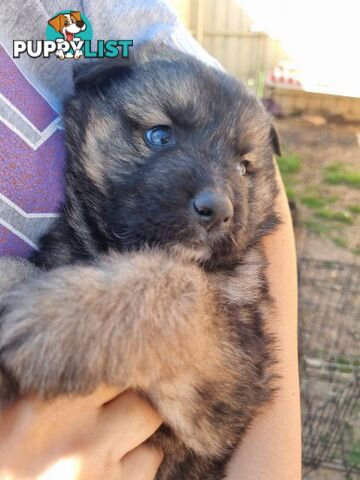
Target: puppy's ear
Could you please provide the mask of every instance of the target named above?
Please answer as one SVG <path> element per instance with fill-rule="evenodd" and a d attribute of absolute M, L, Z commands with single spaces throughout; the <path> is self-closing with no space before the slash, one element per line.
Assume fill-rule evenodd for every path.
<path fill-rule="evenodd" d="M 270 131 L 270 140 L 273 150 L 274 154 L 278 156 L 281 156 L 281 150 L 279 137 L 277 132 L 274 126 L 272 124 Z"/>
<path fill-rule="evenodd" d="M 81 15 L 80 11 L 71 11 L 70 14 L 74 17 L 76 21 L 80 21 L 81 19 Z"/>
<path fill-rule="evenodd" d="M 60 15 L 57 15 L 57 16 L 49 20 L 48 23 L 51 26 L 58 32 L 60 32 L 60 26 L 61 28 L 60 21 Z"/>
<path fill-rule="evenodd" d="M 122 78 L 129 77 L 132 72 L 132 65 L 128 59 L 123 59 L 119 60 L 110 58 L 97 61 L 92 61 L 75 66 L 73 72 L 73 77 L 75 85 L 75 93 L 85 89 L 87 90 L 96 89 L 107 86 L 112 80 Z"/>

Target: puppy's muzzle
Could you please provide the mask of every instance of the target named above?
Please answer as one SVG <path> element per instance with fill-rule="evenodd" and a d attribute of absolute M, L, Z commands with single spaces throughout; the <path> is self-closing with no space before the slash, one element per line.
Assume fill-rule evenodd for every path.
<path fill-rule="evenodd" d="M 229 198 L 224 194 L 210 190 L 206 190 L 197 194 L 193 199 L 191 207 L 192 213 L 200 224 L 208 231 L 215 229 L 220 229 L 227 228 L 230 224 L 233 217 L 233 206 Z"/>

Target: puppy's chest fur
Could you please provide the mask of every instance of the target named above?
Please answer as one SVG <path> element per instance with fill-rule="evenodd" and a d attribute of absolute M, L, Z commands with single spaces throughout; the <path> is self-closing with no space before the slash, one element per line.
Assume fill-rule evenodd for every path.
<path fill-rule="evenodd" d="M 265 327 L 265 322 L 273 311 L 273 303 L 268 291 L 267 281 L 264 272 L 266 261 L 261 246 L 255 246 L 245 253 L 235 267 L 207 274 L 209 292 L 213 294 L 216 304 L 213 321 L 222 353 L 219 368 L 208 379 L 199 372 L 199 378 L 193 378 L 196 392 L 192 400 L 197 407 L 188 404 L 189 410 L 195 409 L 191 419 L 196 429 L 203 430 L 205 423 L 212 426 L 208 429 L 216 433 L 212 438 L 213 446 L 206 441 L 206 450 L 220 452 L 210 459 L 205 452 L 199 455 L 185 447 L 171 432 L 165 425 L 153 438 L 154 443 L 161 445 L 167 455 L 157 475 L 157 480 L 181 479 L 192 480 L 219 480 L 225 478 L 226 464 L 246 432 L 253 419 L 272 398 L 276 392 L 278 376 L 274 367 L 276 363 L 275 351 L 276 340 Z M 213 345 L 209 342 L 208 348 L 209 364 L 214 365 L 211 359 Z M 203 431 L 202 436 L 206 438 L 207 432 Z"/>

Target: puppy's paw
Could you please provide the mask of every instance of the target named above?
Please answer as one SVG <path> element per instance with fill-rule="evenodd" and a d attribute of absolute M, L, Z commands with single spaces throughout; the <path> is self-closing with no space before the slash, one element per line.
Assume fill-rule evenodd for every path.
<path fill-rule="evenodd" d="M 99 382 L 97 374 L 99 366 L 92 362 L 88 355 L 89 349 L 93 349 L 95 345 L 89 345 L 88 337 L 82 334 L 82 328 L 77 328 L 77 316 L 81 313 L 76 311 L 75 301 L 65 295 L 63 291 L 52 288 L 51 281 L 48 286 L 43 282 L 36 281 L 21 285 L 2 296 L 0 302 L 0 402 L 12 398 L 28 393 L 34 393 L 44 398 L 49 398 L 62 394 L 75 393 L 87 393 L 94 389 Z"/>

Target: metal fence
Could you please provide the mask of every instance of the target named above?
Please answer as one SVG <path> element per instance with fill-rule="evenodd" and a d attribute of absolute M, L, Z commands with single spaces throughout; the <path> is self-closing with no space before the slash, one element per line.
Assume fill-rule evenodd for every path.
<path fill-rule="evenodd" d="M 284 58 L 285 53 L 281 49 L 279 42 L 269 37 L 265 32 L 253 31 L 253 21 L 236 0 L 170 0 L 171 5 L 175 8 L 184 24 L 209 53 L 215 57 L 229 72 L 246 83 L 251 90 L 260 97 L 264 86 L 265 74 L 277 64 L 280 58 Z"/>
<path fill-rule="evenodd" d="M 349 474 L 360 475 L 360 350 L 360 266 L 306 259 L 302 259 L 299 266 L 300 286 L 300 357 L 303 427 L 303 459 L 305 474 L 321 465 L 342 469 Z"/>

